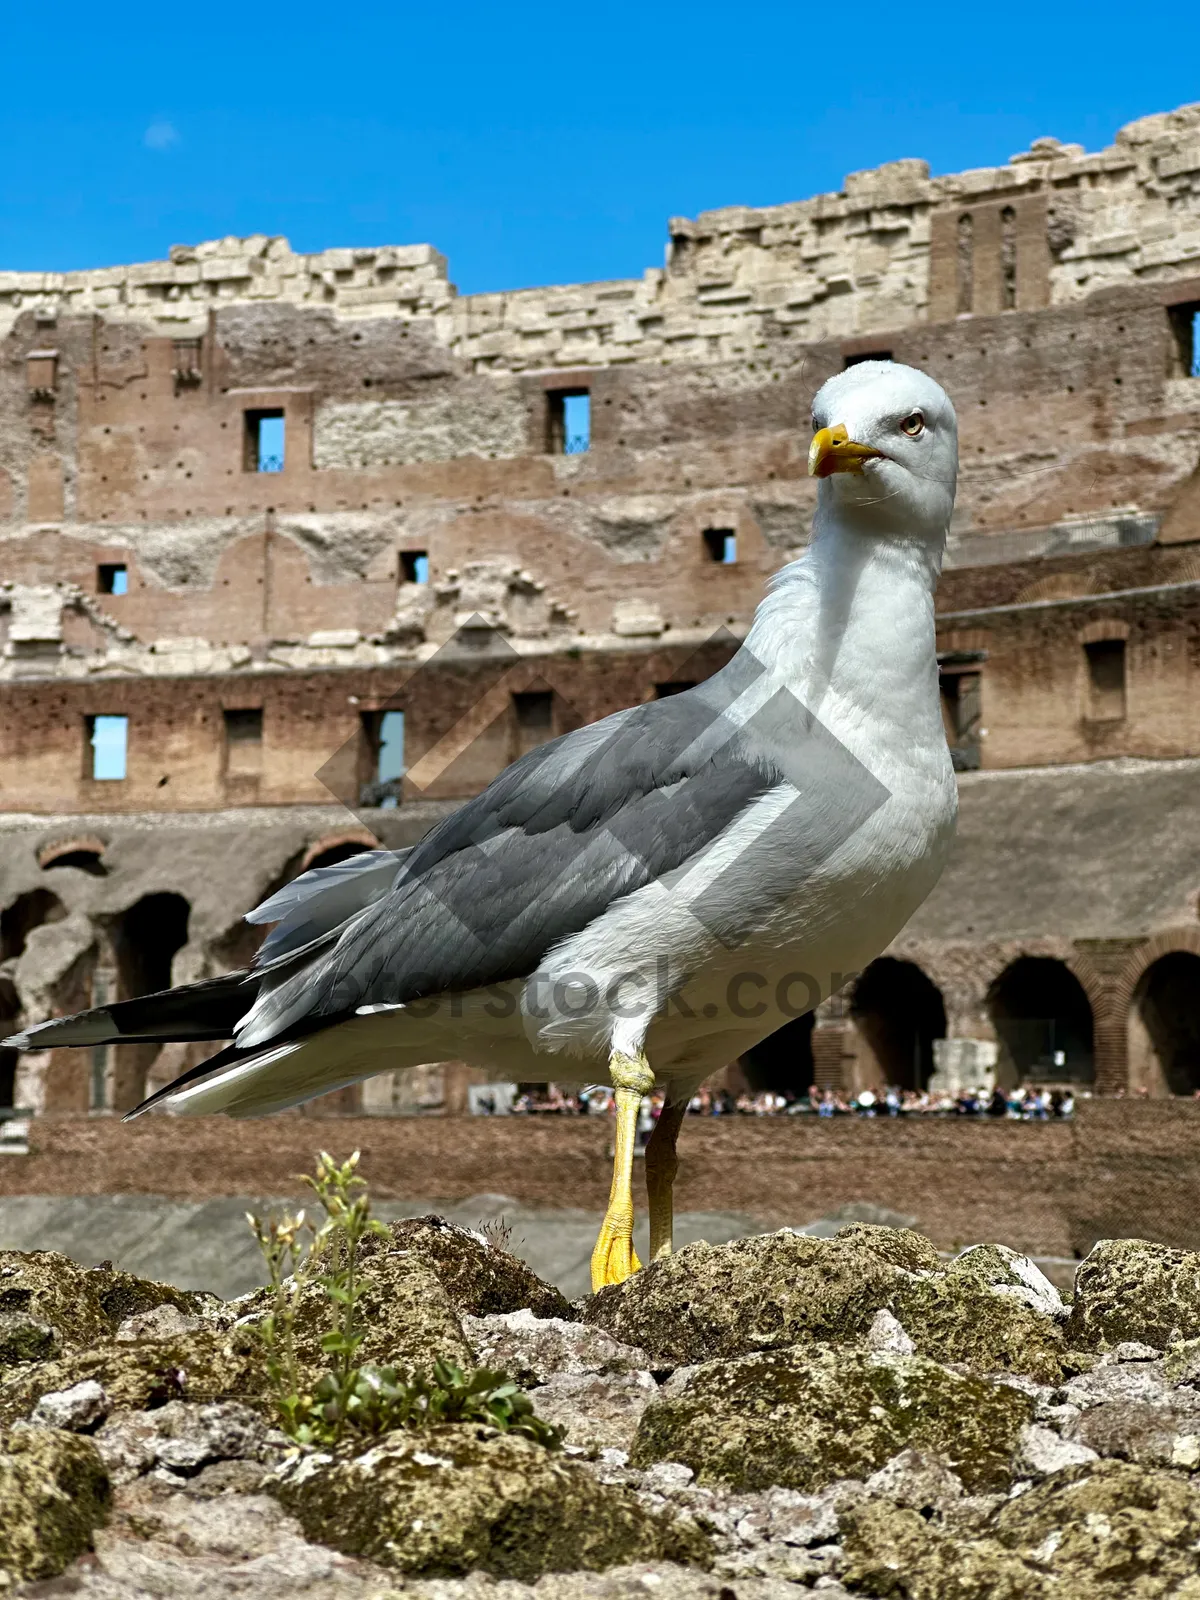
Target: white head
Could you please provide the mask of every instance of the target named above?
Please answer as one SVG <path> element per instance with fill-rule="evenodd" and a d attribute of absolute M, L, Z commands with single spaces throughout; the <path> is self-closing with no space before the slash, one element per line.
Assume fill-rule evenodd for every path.
<path fill-rule="evenodd" d="M 888 361 L 864 361 L 829 379 L 814 397 L 809 472 L 820 479 L 818 515 L 834 511 L 839 522 L 880 534 L 905 534 L 923 538 L 945 537 L 954 503 L 957 471 L 957 424 L 953 406 L 941 386 L 917 369 Z"/>

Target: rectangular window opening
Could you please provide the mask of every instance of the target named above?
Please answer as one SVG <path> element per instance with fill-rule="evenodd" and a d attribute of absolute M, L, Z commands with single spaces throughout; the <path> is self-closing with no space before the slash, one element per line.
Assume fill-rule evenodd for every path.
<path fill-rule="evenodd" d="M 548 691 L 513 692 L 512 700 L 516 729 L 516 754 L 520 755 L 550 740 L 554 735 L 554 692 Z"/>
<path fill-rule="evenodd" d="M 232 776 L 257 776 L 262 770 L 263 713 L 261 708 L 240 708 L 223 710 L 226 772 Z"/>
<path fill-rule="evenodd" d="M 363 713 L 362 726 L 369 765 L 369 775 L 360 787 L 360 804 L 389 809 L 396 809 L 400 802 L 405 771 L 405 715 L 400 709 Z"/>
<path fill-rule="evenodd" d="M 100 564 L 97 569 L 97 592 L 106 595 L 122 596 L 128 592 L 128 570 L 125 564 Z"/>
<path fill-rule="evenodd" d="M 737 564 L 737 538 L 735 530 L 727 528 L 711 528 L 703 531 L 702 540 L 709 559 L 717 564 L 728 565 Z"/>
<path fill-rule="evenodd" d="M 876 351 L 845 355 L 843 359 L 843 368 L 847 369 L 855 365 L 870 361 L 892 362 L 894 358 L 891 350 L 880 350 Z"/>
<path fill-rule="evenodd" d="M 547 447 L 549 453 L 570 455 L 584 453 L 590 449 L 590 395 L 587 389 L 548 390 L 548 434 Z"/>
<path fill-rule="evenodd" d="M 96 714 L 85 717 L 86 742 L 85 753 L 87 760 L 85 774 L 96 781 L 123 781 L 127 775 L 127 751 L 128 719 L 127 715 Z"/>
<path fill-rule="evenodd" d="M 1200 377 L 1200 301 L 1168 307 L 1168 316 L 1172 335 L 1171 368 L 1169 376 L 1191 378 Z"/>
<path fill-rule="evenodd" d="M 1126 716 L 1126 641 L 1117 639 L 1090 642 L 1084 646 L 1088 678 L 1088 715 L 1092 721 L 1118 721 Z"/>
<path fill-rule="evenodd" d="M 399 552 L 400 580 L 404 583 L 426 585 L 429 581 L 429 556 L 423 549 Z"/>
<path fill-rule="evenodd" d="M 247 410 L 244 414 L 245 421 L 244 438 L 244 467 L 247 471 L 261 473 L 277 473 L 283 471 L 285 460 L 285 412 L 281 409 Z"/>
<path fill-rule="evenodd" d="M 943 720 L 954 769 L 958 771 L 977 770 L 980 765 L 981 676 L 979 672 L 943 671 L 939 677 Z"/>

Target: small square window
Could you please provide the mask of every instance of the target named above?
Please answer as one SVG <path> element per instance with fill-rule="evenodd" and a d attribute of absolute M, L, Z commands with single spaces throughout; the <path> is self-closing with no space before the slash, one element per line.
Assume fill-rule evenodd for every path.
<path fill-rule="evenodd" d="M 400 582 L 422 585 L 429 584 L 429 558 L 427 552 L 420 550 L 399 552 L 400 574 Z"/>
<path fill-rule="evenodd" d="M 128 717 L 124 715 L 99 714 L 85 717 L 86 742 L 85 749 L 86 763 L 85 774 L 94 780 L 109 781 L 125 780 L 127 773 L 127 751 Z"/>
<path fill-rule="evenodd" d="M 708 558 L 717 564 L 728 565 L 737 564 L 737 538 L 735 530 L 727 528 L 710 528 L 703 531 L 702 538 Z"/>
<path fill-rule="evenodd" d="M 247 410 L 244 414 L 244 467 L 247 471 L 261 473 L 279 473 L 285 468 L 285 412 L 281 409 L 266 410 Z"/>
<path fill-rule="evenodd" d="M 97 569 L 97 593 L 118 596 L 126 594 L 128 590 L 128 570 L 125 564 L 100 564 Z"/>
<path fill-rule="evenodd" d="M 590 447 L 590 395 L 587 389 L 548 390 L 548 436 L 547 447 L 549 453 L 570 455 L 587 452 Z"/>

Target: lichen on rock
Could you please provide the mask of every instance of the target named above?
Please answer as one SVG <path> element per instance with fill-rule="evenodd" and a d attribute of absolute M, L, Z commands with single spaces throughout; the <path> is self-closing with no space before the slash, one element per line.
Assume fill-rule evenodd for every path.
<path fill-rule="evenodd" d="M 0 1432 L 0 1587 L 14 1580 L 37 1580 L 55 1577 L 90 1546 L 93 1530 L 108 1517 L 111 1486 L 95 1444 L 74 1434 L 50 1428 L 21 1427 Z"/>
<path fill-rule="evenodd" d="M 392 1366 L 407 1372 L 430 1370 L 437 1359 L 466 1367 L 474 1366 L 474 1357 L 457 1312 L 436 1272 L 424 1256 L 398 1248 L 385 1247 L 368 1253 L 358 1269 L 358 1278 L 365 1291 L 355 1313 L 365 1336 L 357 1355 L 358 1362 Z M 320 1342 L 330 1326 L 330 1304 L 320 1283 L 309 1280 L 296 1300 L 294 1330 L 295 1349 L 301 1381 L 311 1386 L 328 1368 L 330 1359 Z M 271 1310 L 271 1291 L 262 1290 L 238 1303 L 239 1327 L 246 1333 L 255 1332 L 255 1324 Z"/>
<path fill-rule="evenodd" d="M 847 1507 L 841 1521 L 847 1564 L 845 1580 L 857 1593 L 927 1600 L 1083 1600 L 1195 1600 L 1200 1591 L 1197 1549 L 1200 1545 L 1200 1486 L 1177 1473 L 1112 1461 L 1098 1461 L 1064 1469 L 976 1518 L 974 1525 L 948 1527 L 880 1499 L 861 1500 Z"/>
<path fill-rule="evenodd" d="M 1179 1250 L 1144 1240 L 1126 1239 L 1100 1241 L 1076 1271 L 1075 1296 L 1066 1330 L 1067 1344 L 1104 1351 L 1125 1342 L 1140 1341 L 1162 1352 L 1174 1344 L 1200 1336 L 1200 1253 Z"/>
<path fill-rule="evenodd" d="M 575 1320 L 575 1311 L 558 1289 L 540 1279 L 524 1261 L 491 1243 L 478 1234 L 432 1215 L 420 1218 L 397 1220 L 390 1225 L 391 1241 L 367 1240 L 362 1247 L 364 1258 L 370 1258 L 378 1249 L 410 1253 L 430 1265 L 457 1312 L 477 1317 L 528 1309 L 537 1317 Z"/>
<path fill-rule="evenodd" d="M 709 1553 L 706 1539 L 695 1526 L 649 1513 L 628 1490 L 599 1483 L 581 1466 L 519 1436 L 481 1427 L 461 1425 L 387 1435 L 364 1454 L 312 1455 L 284 1465 L 274 1480 L 274 1492 L 297 1518 L 308 1537 L 405 1573 L 448 1577 L 478 1570 L 500 1577 L 530 1581 L 546 1573 L 601 1569 L 626 1561 L 670 1558 L 705 1564 Z"/>
<path fill-rule="evenodd" d="M 666 1364 L 686 1364 L 726 1358 L 818 1340 L 851 1341 L 865 1335 L 877 1311 L 889 1307 L 897 1291 L 918 1271 L 940 1269 L 942 1263 L 929 1241 L 914 1233 L 865 1224 L 852 1224 L 828 1240 L 786 1230 L 714 1246 L 699 1242 L 656 1262 L 619 1285 L 603 1289 L 582 1306 L 583 1321 L 602 1327 L 623 1343 L 641 1347 Z"/>
<path fill-rule="evenodd" d="M 780 1485 L 813 1492 L 840 1478 L 866 1477 L 909 1446 L 938 1453 L 971 1491 L 1007 1487 L 1020 1432 L 1033 1414 L 1033 1401 L 1016 1389 L 953 1373 L 927 1357 L 798 1347 L 699 1366 L 679 1391 L 660 1394 L 644 1412 L 630 1456 L 638 1467 L 660 1460 L 680 1461 L 692 1468 L 701 1483 L 724 1483 L 754 1489 Z"/>
<path fill-rule="evenodd" d="M 252 1329 L 234 1328 L 226 1333 L 212 1328 L 175 1338 L 120 1342 L 110 1339 L 51 1361 L 16 1369 L 0 1388 L 0 1426 L 28 1418 L 43 1395 L 69 1390 L 86 1380 L 96 1381 L 105 1392 L 113 1410 L 146 1408 L 183 1398 L 198 1401 L 238 1398 L 263 1410 L 269 1409 L 265 1351 Z"/>
<path fill-rule="evenodd" d="M 936 1276 L 914 1277 L 898 1287 L 890 1308 L 911 1337 L 918 1352 L 946 1362 L 964 1363 L 981 1372 L 1016 1372 L 1046 1383 L 1057 1382 L 1062 1374 L 1063 1337 L 1054 1319 L 1017 1299 L 999 1294 L 990 1282 L 966 1271 L 950 1271 Z"/>
<path fill-rule="evenodd" d="M 24 1354 L 27 1349 L 69 1348 L 87 1345 L 107 1337 L 114 1326 L 102 1304 L 90 1272 L 65 1256 L 51 1251 L 24 1252 L 0 1251 L 0 1337 L 0 1364 L 43 1359 L 44 1354 Z M 30 1329 L 37 1326 L 54 1330 L 51 1337 L 31 1340 Z"/>

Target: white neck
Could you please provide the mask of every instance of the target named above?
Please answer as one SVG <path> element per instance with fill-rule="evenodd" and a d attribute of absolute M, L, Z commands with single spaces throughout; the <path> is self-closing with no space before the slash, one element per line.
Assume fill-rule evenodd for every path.
<path fill-rule="evenodd" d="M 908 729 L 910 734 L 929 733 L 935 722 L 940 730 L 933 601 L 946 535 L 906 537 L 857 529 L 839 522 L 824 504 L 815 518 L 813 540 L 803 556 L 780 571 L 757 611 L 744 646 L 772 673 L 783 678 L 814 714 L 831 716 Z"/>

